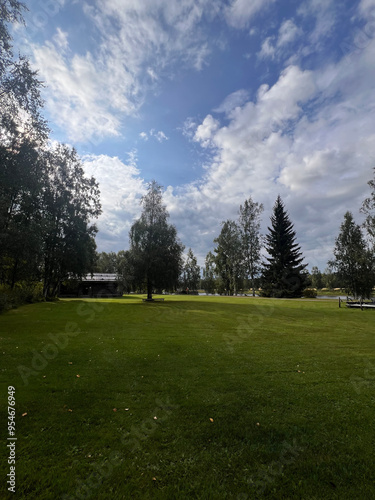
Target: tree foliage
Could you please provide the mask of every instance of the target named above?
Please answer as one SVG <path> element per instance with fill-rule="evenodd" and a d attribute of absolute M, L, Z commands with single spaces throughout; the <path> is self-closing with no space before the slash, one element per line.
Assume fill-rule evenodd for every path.
<path fill-rule="evenodd" d="M 307 284 L 307 274 L 305 271 L 307 264 L 303 264 L 303 258 L 300 248 L 296 242 L 296 234 L 293 227 L 280 196 L 278 196 L 273 211 L 271 218 L 271 227 L 268 227 L 268 233 L 266 236 L 266 249 L 269 255 L 265 260 L 262 281 L 262 289 L 264 295 L 274 297 L 300 297 Z"/>
<path fill-rule="evenodd" d="M 146 286 L 148 299 L 152 299 L 153 289 L 173 289 L 177 286 L 183 265 L 182 254 L 184 248 L 177 236 L 176 228 L 168 222 L 169 215 L 162 201 L 162 187 L 153 181 L 149 184 L 147 194 L 141 198 L 142 212 L 141 216 L 132 226 L 129 232 L 131 257 L 134 270 L 134 279 L 137 284 Z"/>
<path fill-rule="evenodd" d="M 369 181 L 368 184 L 372 190 L 370 196 L 365 199 L 363 203 L 361 208 L 361 212 L 365 214 L 366 218 L 365 221 L 364 226 L 372 240 L 375 249 L 375 167 L 374 169 L 374 179 Z"/>
<path fill-rule="evenodd" d="M 187 255 L 186 261 L 183 267 L 181 282 L 183 289 L 187 289 L 191 291 L 199 289 L 200 277 L 200 268 L 197 262 L 197 258 L 195 257 L 191 248 L 189 248 Z"/>
<path fill-rule="evenodd" d="M 352 213 L 348 211 L 344 216 L 344 220 L 340 227 L 340 232 L 335 242 L 334 257 L 330 264 L 336 271 L 339 280 L 348 294 L 352 295 L 356 298 L 370 298 L 375 281 L 375 261 L 373 252 L 368 247 L 359 225 L 355 223 Z"/>
<path fill-rule="evenodd" d="M 46 155 L 47 161 L 47 182 L 43 193 L 42 206 L 42 224 L 44 292 L 45 296 L 50 295 L 55 295 L 62 280 L 68 277 L 80 278 L 92 270 L 95 262 L 95 243 L 94 238 L 97 232 L 96 226 L 89 221 L 98 217 L 101 212 L 99 199 L 99 188 L 94 178 L 86 178 L 79 158 L 75 150 L 63 145 L 57 145 L 54 150 L 49 151 Z"/>
<path fill-rule="evenodd" d="M 93 269 L 95 250 L 94 236 L 97 230 L 91 221 L 100 214 L 99 190 L 95 179 L 85 177 L 81 162 L 75 150 L 60 144 L 52 148 L 48 143 L 48 129 L 41 114 L 42 102 L 40 91 L 42 87 L 36 72 L 31 70 L 28 59 L 24 56 L 13 57 L 12 40 L 8 27 L 9 22 L 23 22 L 22 14 L 26 6 L 16 0 L 2 0 L 0 4 L 0 225 L 0 283 L 13 288 L 18 281 L 44 281 L 44 296 L 55 295 L 62 280 L 68 276 L 82 276 Z"/>
<path fill-rule="evenodd" d="M 243 273 L 243 260 L 240 230 L 236 222 L 232 220 L 228 220 L 223 222 L 220 234 L 214 241 L 217 245 L 214 251 L 216 255 L 215 261 L 216 265 L 216 271 L 222 282 L 223 291 L 231 295 L 233 294 L 237 294 L 238 289 L 242 287 Z"/>
<path fill-rule="evenodd" d="M 203 288 L 207 294 L 212 294 L 215 292 L 216 284 L 216 275 L 215 277 L 216 270 L 215 261 L 215 257 L 212 252 L 208 252 L 208 253 L 205 259 L 205 265 L 203 269 L 203 277 L 202 284 Z"/>
<path fill-rule="evenodd" d="M 255 296 L 255 278 L 259 275 L 261 268 L 261 255 L 262 241 L 260 233 L 260 217 L 263 211 L 263 205 L 253 201 L 250 196 L 239 209 L 239 220 L 238 224 L 240 232 L 240 237 L 242 246 L 243 262 L 243 268 L 245 273 L 245 277 L 250 279 L 251 286 L 253 291 L 253 296 Z"/>

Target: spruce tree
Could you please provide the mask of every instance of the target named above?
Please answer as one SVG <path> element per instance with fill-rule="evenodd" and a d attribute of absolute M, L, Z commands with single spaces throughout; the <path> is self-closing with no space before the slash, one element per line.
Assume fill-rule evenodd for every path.
<path fill-rule="evenodd" d="M 287 298 L 300 297 L 307 284 L 308 279 L 305 269 L 308 264 L 303 264 L 303 257 L 299 246 L 296 242 L 296 234 L 293 227 L 280 196 L 278 196 L 273 211 L 271 222 L 272 227 L 268 228 L 269 232 L 266 236 L 266 249 L 269 255 L 265 260 L 262 281 L 262 295 L 270 297 L 283 297 Z"/>

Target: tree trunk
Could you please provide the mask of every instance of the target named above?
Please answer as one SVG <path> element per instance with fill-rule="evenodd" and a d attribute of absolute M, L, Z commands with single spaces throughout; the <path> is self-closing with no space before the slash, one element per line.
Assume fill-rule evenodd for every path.
<path fill-rule="evenodd" d="M 152 300 L 152 284 L 150 279 L 148 279 L 147 282 L 147 298 L 148 300 Z"/>

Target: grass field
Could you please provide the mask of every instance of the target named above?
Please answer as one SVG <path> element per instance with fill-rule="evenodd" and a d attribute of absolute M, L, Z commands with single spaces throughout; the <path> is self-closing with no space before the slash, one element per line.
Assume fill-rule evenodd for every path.
<path fill-rule="evenodd" d="M 0 497 L 23 499 L 230 499 L 241 500 L 261 498 L 284 499 L 375 499 L 375 311 L 339 309 L 336 300 L 284 300 L 220 297 L 167 297 L 164 302 L 144 303 L 137 296 L 110 300 L 64 300 L 21 307 L 0 316 L 1 341 L 1 472 Z M 7 492 L 8 457 L 7 400 L 8 386 L 15 386 L 16 495 Z"/>

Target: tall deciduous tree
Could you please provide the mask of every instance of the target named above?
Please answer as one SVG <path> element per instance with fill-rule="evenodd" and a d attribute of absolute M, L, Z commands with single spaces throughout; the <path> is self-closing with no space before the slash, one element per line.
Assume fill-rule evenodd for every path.
<path fill-rule="evenodd" d="M 118 273 L 118 256 L 115 252 L 111 252 L 107 253 L 105 252 L 96 253 L 95 272 L 100 273 Z"/>
<path fill-rule="evenodd" d="M 203 270 L 203 281 L 202 279 L 204 289 L 207 294 L 215 292 L 216 283 L 215 274 L 216 269 L 215 262 L 215 256 L 210 251 L 206 257 L 205 262 L 205 266 Z"/>
<path fill-rule="evenodd" d="M 263 205 L 253 201 L 250 196 L 249 199 L 245 201 L 243 207 L 241 204 L 239 211 L 239 221 L 240 235 L 242 246 L 244 269 L 247 278 L 250 278 L 253 295 L 255 297 L 255 278 L 260 274 L 261 251 L 262 243 L 260 233 L 260 217 L 263 211 Z"/>
<path fill-rule="evenodd" d="M 48 181 L 43 197 L 42 213 L 43 219 L 43 262 L 44 296 L 53 296 L 57 293 L 60 283 L 69 276 L 79 278 L 85 275 L 93 269 L 95 261 L 95 243 L 94 238 L 97 232 L 97 228 L 91 221 L 99 216 L 101 209 L 98 185 L 94 178 L 86 178 L 79 158 L 75 150 L 63 145 L 57 145 L 54 150 L 47 153 L 48 170 L 47 168 Z"/>
<path fill-rule="evenodd" d="M 372 239 L 372 242 L 375 249 L 375 167 L 374 170 L 374 179 L 369 181 L 368 184 L 372 190 L 370 196 L 364 200 L 360 211 L 366 215 L 366 217 L 364 225 L 368 233 Z"/>
<path fill-rule="evenodd" d="M 323 287 L 322 273 L 320 271 L 317 266 L 313 266 L 312 269 L 310 277 L 311 279 L 311 285 L 313 288 L 320 289 Z"/>
<path fill-rule="evenodd" d="M 40 207 L 42 193 L 45 186 L 45 165 L 40 155 L 34 145 L 25 140 L 18 148 L 10 148 L 0 145 L 0 281 L 13 287 L 15 282 L 19 280 L 38 279 L 38 271 L 40 251 L 41 218 Z"/>
<path fill-rule="evenodd" d="M 153 180 L 149 185 L 147 194 L 141 198 L 141 204 L 143 208 L 141 216 L 132 226 L 129 234 L 130 240 L 130 247 L 136 280 L 141 281 L 147 286 L 147 298 L 151 300 L 154 287 L 172 289 L 177 287 L 183 264 L 182 253 L 184 248 L 177 236 L 176 228 L 168 222 L 169 215 L 162 201 L 162 188 Z"/>
<path fill-rule="evenodd" d="M 193 253 L 191 248 L 189 248 L 187 255 L 186 261 L 183 268 L 182 277 L 182 285 L 184 289 L 193 290 L 197 290 L 199 286 L 200 278 L 200 268 L 197 262 L 197 260 Z"/>
<path fill-rule="evenodd" d="M 1 0 L 0 5 L 0 105 L 1 109 L 0 124 L 0 141 L 8 146 L 13 146 L 15 142 L 19 142 L 24 138 L 42 141 L 47 137 L 47 125 L 40 113 L 42 102 L 40 91 L 42 84 L 37 77 L 37 73 L 31 69 L 28 58 L 21 54 L 18 59 L 13 56 L 12 43 L 12 37 L 8 28 L 8 24 L 18 22 L 23 23 L 23 13 L 27 8 L 24 4 L 16 0 Z"/>
<path fill-rule="evenodd" d="M 344 287 L 347 293 L 353 295 L 357 298 L 370 298 L 373 287 L 375 283 L 375 261 L 373 252 L 370 251 L 364 238 L 360 226 L 355 223 L 353 216 L 351 212 L 347 212 L 344 216 L 344 220 L 340 228 L 340 233 L 336 239 L 334 251 L 334 259 L 329 264 L 336 270 L 338 278 Z"/>
<path fill-rule="evenodd" d="M 214 250 L 216 254 L 216 269 L 223 283 L 224 288 L 230 295 L 237 294 L 237 291 L 241 284 L 243 276 L 243 262 L 242 249 L 239 226 L 232 220 L 228 220 L 223 223 L 220 236 L 213 241 L 218 245 Z"/>
<path fill-rule="evenodd" d="M 296 234 L 293 227 L 280 196 L 278 196 L 273 211 L 271 218 L 271 227 L 267 227 L 269 232 L 266 236 L 266 249 L 269 255 L 265 260 L 262 281 L 262 290 L 264 295 L 274 297 L 300 297 L 308 281 L 305 269 L 308 264 L 303 264 L 303 258 L 300 248 L 296 242 Z"/>

